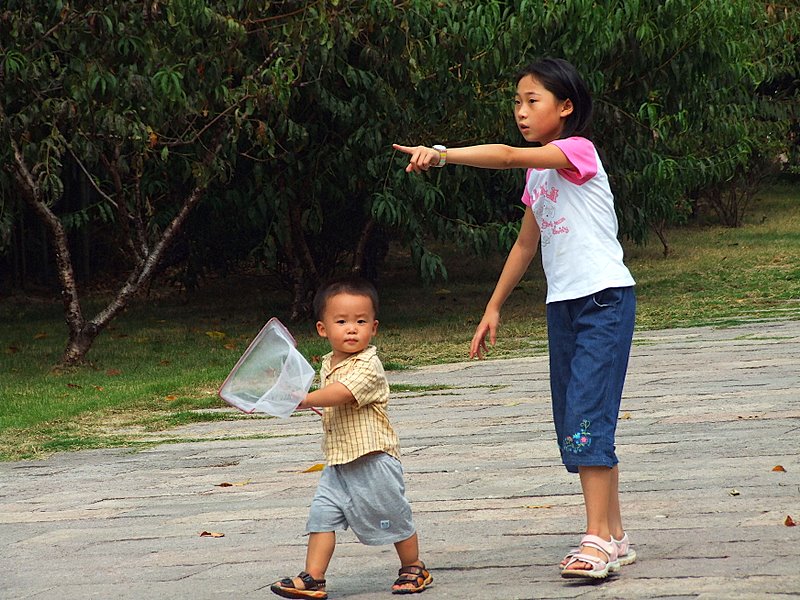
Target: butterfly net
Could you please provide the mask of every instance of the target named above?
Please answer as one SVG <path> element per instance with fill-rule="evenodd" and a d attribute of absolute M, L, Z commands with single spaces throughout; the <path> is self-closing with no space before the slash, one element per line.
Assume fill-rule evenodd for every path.
<path fill-rule="evenodd" d="M 307 394 L 315 375 L 314 369 L 296 348 L 296 342 L 284 325 L 276 318 L 271 318 L 251 343 L 223 383 L 219 391 L 220 397 L 228 403 L 246 413 L 261 412 L 283 418 L 290 416 Z"/>

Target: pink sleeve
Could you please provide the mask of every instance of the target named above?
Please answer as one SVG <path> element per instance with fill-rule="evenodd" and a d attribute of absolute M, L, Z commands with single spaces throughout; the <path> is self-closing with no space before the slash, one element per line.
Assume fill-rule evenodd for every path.
<path fill-rule="evenodd" d="M 524 191 L 522 196 L 521 201 L 524 205 L 532 207 L 533 202 L 528 190 L 527 184 L 531 173 L 533 169 L 527 169 L 525 177 L 525 182 Z"/>
<path fill-rule="evenodd" d="M 558 169 L 558 174 L 574 184 L 581 185 L 589 180 L 596 175 L 598 171 L 595 147 L 591 141 L 585 138 L 579 137 L 572 137 L 565 139 L 561 139 L 551 142 L 561 150 L 575 169 Z"/>

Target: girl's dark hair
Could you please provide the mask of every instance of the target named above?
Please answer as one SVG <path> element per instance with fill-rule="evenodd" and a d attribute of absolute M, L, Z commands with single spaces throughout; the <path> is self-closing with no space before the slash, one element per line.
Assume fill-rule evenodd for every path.
<path fill-rule="evenodd" d="M 566 119 L 562 137 L 567 137 L 578 135 L 589 137 L 591 133 L 592 101 L 586 84 L 574 66 L 566 60 L 557 58 L 544 58 L 531 63 L 518 72 L 516 78 L 516 83 L 526 76 L 531 75 L 537 80 L 560 101 L 570 99 L 573 105 L 573 111 Z"/>
<path fill-rule="evenodd" d="M 329 281 L 322 285 L 317 292 L 313 301 L 313 307 L 314 317 L 317 321 L 321 321 L 328 301 L 331 297 L 340 294 L 347 294 L 368 297 L 371 301 L 373 308 L 375 318 L 377 319 L 379 306 L 379 300 L 377 291 L 375 287 L 369 280 L 356 276 L 343 276 Z"/>

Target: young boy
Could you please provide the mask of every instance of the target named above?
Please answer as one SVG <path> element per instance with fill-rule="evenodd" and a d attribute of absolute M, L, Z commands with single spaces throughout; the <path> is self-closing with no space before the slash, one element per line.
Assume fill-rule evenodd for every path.
<path fill-rule="evenodd" d="M 320 388 L 307 395 L 298 408 L 323 407 L 323 447 L 327 464 L 322 473 L 311 507 L 306 529 L 309 534 L 305 570 L 296 577 L 283 579 L 271 585 L 271 590 L 277 595 L 288 598 L 326 598 L 325 575 L 335 547 L 335 532 L 351 528 L 361 542 L 368 545 L 394 544 L 401 563 L 398 578 L 392 586 L 392 593 L 403 594 L 421 592 L 432 583 L 432 577 L 419 557 L 418 542 L 409 504 L 404 495 L 404 485 L 398 438 L 387 417 L 389 386 L 375 348 L 370 343 L 378 328 L 378 299 L 376 290 L 370 282 L 359 278 L 342 278 L 329 283 L 317 292 L 313 305 L 318 333 L 329 341 L 332 351 L 323 357 L 320 373 Z"/>

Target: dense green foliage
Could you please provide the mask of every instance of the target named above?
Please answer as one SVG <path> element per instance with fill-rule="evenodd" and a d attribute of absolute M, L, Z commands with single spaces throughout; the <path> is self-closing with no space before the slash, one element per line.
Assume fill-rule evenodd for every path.
<path fill-rule="evenodd" d="M 97 330 L 153 277 L 159 265 L 178 260 L 188 277 L 250 259 L 279 274 L 292 293 L 295 317 L 303 316 L 318 280 L 342 268 L 377 275 L 390 238 L 403 241 L 426 280 L 447 272 L 429 243 L 446 239 L 476 253 L 513 242 L 523 173 L 444 168 L 424 177 L 408 177 L 390 142 L 458 145 L 486 141 L 522 144 L 511 117 L 513 74 L 524 63 L 540 55 L 559 55 L 575 63 L 590 84 L 596 103 L 594 138 L 604 155 L 618 200 L 622 235 L 641 242 L 655 229 L 666 247 L 665 225 L 683 220 L 701 198 L 727 209 L 730 224 L 741 222 L 741 188 L 754 185 L 780 155 L 793 156 L 789 129 L 797 117 L 797 36 L 800 20 L 796 3 L 778 5 L 747 0 L 654 0 L 542 2 L 527 0 L 270 2 L 178 0 L 158 2 L 52 2 L 9 0 L 0 11 L 0 237 L 7 283 L 22 285 L 48 272 L 40 258 L 55 262 L 69 320 L 80 297 L 69 285 L 77 262 L 81 281 L 92 283 L 105 274 L 120 291 L 110 309 L 94 322 Z M 50 252 L 42 244 L 62 235 L 63 244 Z"/>

